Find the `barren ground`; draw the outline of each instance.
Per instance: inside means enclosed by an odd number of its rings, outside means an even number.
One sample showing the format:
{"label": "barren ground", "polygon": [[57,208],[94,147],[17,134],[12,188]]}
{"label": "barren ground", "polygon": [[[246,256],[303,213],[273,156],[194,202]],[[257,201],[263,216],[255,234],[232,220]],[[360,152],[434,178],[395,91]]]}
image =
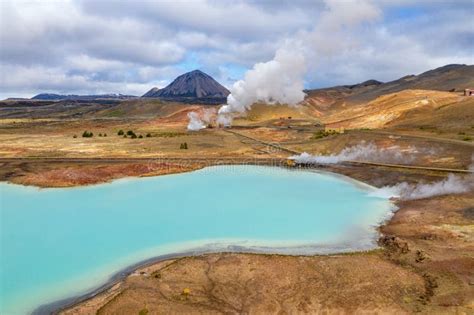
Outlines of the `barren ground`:
{"label": "barren ground", "polygon": [[[163,261],[138,270],[109,290],[62,313],[66,314],[137,314],[145,309],[151,314],[184,313],[202,314],[206,313],[250,313],[257,314],[280,313],[368,313],[398,314],[420,312],[424,314],[471,314],[474,310],[474,237],[473,214],[474,194],[469,194],[448,196],[398,203],[400,208],[390,222],[380,229],[384,236],[380,240],[381,249],[370,252],[322,256],[292,256],[226,253],[204,255]],[[357,178],[367,177],[366,170],[349,169],[342,172]],[[399,176],[394,172],[386,177],[388,183]],[[419,178],[420,174],[405,174],[406,177]],[[184,294],[184,289],[190,289],[189,294]]]}
{"label": "barren ground", "polygon": [[[384,236],[380,241],[381,248],[367,253],[307,257],[226,253],[213,254],[162,261],[137,271],[110,289],[63,312],[69,314],[140,314],[189,313],[383,313],[468,314],[474,311],[474,197],[473,192],[398,203],[400,209],[388,223],[380,229]],[[278,162],[292,154],[288,151],[329,154],[338,152],[346,146],[370,141],[381,147],[397,146],[411,158],[409,162],[413,165],[462,169],[469,167],[474,150],[472,120],[452,125],[439,112],[449,105],[449,112],[469,117],[474,111],[471,101],[462,99],[453,104],[437,102],[437,96],[445,100],[445,95],[432,95],[433,101],[421,108],[402,107],[396,118],[377,130],[351,129],[343,134],[330,135],[317,139],[313,136],[321,129],[317,112],[280,108],[270,113],[266,108],[256,108],[249,118],[237,120],[237,125],[230,130],[210,129],[192,133],[185,130],[187,108],[165,107],[163,116],[124,118],[121,112],[105,111],[106,118],[88,119],[40,118],[36,119],[16,118],[0,119],[0,180],[44,187],[58,187],[94,184],[128,176],[151,176],[191,170],[231,159],[239,163],[245,161],[268,163],[273,159]],[[440,180],[447,175],[442,172],[400,169],[375,166],[336,165],[324,169],[344,174],[378,187],[403,181],[414,182]],[[116,135],[120,129],[133,131],[144,138],[131,139]],[[80,137],[85,130],[94,132],[93,138]],[[423,101],[425,96],[414,93],[413,102]],[[434,114],[422,121],[424,111]],[[360,121],[356,119],[349,122],[358,128]],[[188,146],[187,150],[179,148],[185,141]],[[349,109],[349,116],[360,109]],[[187,287],[189,294],[182,293]]]}

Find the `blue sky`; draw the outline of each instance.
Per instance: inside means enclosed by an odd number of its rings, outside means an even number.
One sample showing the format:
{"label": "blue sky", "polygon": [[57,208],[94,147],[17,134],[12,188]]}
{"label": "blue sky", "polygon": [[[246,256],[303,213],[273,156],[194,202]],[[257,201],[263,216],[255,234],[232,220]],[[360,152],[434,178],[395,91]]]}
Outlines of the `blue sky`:
{"label": "blue sky", "polygon": [[[85,94],[100,93],[117,93],[141,95],[154,86],[163,87],[181,73],[199,68],[229,87],[256,63],[269,61],[284,43],[303,39],[307,52],[307,71],[304,84],[307,88],[356,83],[367,79],[392,80],[407,74],[415,74],[450,63],[474,64],[474,8],[472,0],[444,1],[345,0],[245,1],[234,0],[156,1],[79,0],[59,1],[4,1],[0,1],[0,98],[13,97],[29,97],[41,92]],[[336,10],[335,18],[327,23],[320,23],[329,7]],[[362,15],[363,22],[356,21]]]}

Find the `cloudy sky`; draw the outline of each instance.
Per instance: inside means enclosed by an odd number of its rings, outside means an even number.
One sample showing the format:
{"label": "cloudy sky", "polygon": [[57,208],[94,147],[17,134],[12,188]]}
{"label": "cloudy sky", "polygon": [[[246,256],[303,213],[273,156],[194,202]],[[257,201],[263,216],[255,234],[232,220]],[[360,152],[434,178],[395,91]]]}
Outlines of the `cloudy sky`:
{"label": "cloudy sky", "polygon": [[0,98],[13,97],[30,97],[40,92],[76,94],[117,93],[141,95],[154,86],[163,87],[179,74],[198,68],[213,76],[224,85],[229,86],[256,63],[271,60],[279,47],[297,39],[304,42],[307,52],[307,71],[304,82],[306,87],[321,87],[339,84],[350,84],[370,79],[387,81],[409,74],[415,74],[450,63],[474,64],[474,8],[472,0],[442,1],[381,0],[360,2],[353,0],[278,0],[250,1],[228,0],[123,1],[105,0],[36,1],[0,0]]}

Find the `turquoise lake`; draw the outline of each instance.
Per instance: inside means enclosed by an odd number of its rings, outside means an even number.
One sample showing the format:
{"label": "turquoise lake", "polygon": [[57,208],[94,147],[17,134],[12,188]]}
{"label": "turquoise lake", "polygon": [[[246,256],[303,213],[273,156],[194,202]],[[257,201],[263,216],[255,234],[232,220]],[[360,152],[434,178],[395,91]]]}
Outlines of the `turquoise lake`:
{"label": "turquoise lake", "polygon": [[87,292],[106,282],[113,274],[130,265],[155,256],[192,250],[203,251],[237,250],[275,252],[293,254],[308,254],[370,249],[376,246],[377,226],[391,215],[394,206],[388,200],[371,195],[373,188],[333,174],[257,166],[216,166],[188,173],[146,178],[123,179],[111,183],[77,188],[45,189],[0,183],[0,314],[27,314],[40,305]]}

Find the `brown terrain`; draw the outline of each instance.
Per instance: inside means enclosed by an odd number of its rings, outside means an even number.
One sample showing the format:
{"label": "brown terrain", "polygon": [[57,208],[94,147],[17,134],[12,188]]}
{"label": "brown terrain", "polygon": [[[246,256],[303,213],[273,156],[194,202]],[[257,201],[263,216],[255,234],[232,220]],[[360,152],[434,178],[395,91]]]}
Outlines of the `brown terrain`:
{"label": "brown terrain", "polygon": [[[381,313],[399,314],[419,312],[425,314],[470,314],[474,309],[474,248],[473,237],[474,193],[458,194],[418,200],[397,202],[399,209],[391,220],[381,228],[380,249],[369,252],[322,256],[292,256],[230,253],[210,254],[161,261],[138,269],[125,279],[97,296],[63,312],[65,314],[131,314],[146,310],[151,314],[180,313],[253,313],[257,314],[280,313]],[[443,176],[435,173],[427,175],[423,171],[405,172],[398,170],[376,169],[370,172],[363,168],[339,166],[329,169],[374,184],[383,185],[396,182],[400,179],[417,181],[423,178],[428,181]]]}
{"label": "brown terrain", "polygon": [[[359,85],[308,91],[308,98],[298,107],[256,105],[245,117],[238,118],[231,129],[210,128],[196,132],[186,131],[188,111],[202,111],[213,106],[189,105],[150,99],[135,99],[103,104],[62,101],[53,102],[9,101],[0,103],[0,179],[19,184],[47,187],[59,187],[95,184],[129,176],[152,176],[193,170],[210,165],[242,163],[284,165],[287,157],[304,151],[314,154],[332,154],[363,141],[384,148],[395,147],[408,159],[385,165],[385,161],[365,160],[373,164],[347,162],[336,165],[314,167],[342,174],[378,187],[404,182],[416,183],[438,181],[446,177],[450,169],[465,171],[471,166],[474,149],[474,97],[463,96],[461,90],[473,83],[472,65],[459,68],[448,67],[387,83],[369,81]],[[76,304],[61,310],[65,314],[96,314],[243,313],[266,314],[270,313],[363,314],[373,313],[474,314],[474,196],[472,192],[453,194],[408,201],[396,200],[399,209],[391,220],[381,227],[380,248],[369,252],[321,256],[292,256],[234,253],[217,253],[170,259],[147,264],[89,299],[78,299]],[[325,127],[345,127],[344,133],[325,133]],[[135,132],[137,138],[118,136],[118,130]],[[93,138],[81,137],[84,131],[94,132]],[[180,149],[181,143],[187,143],[189,149]],[[469,180],[470,173],[459,174]]]}

